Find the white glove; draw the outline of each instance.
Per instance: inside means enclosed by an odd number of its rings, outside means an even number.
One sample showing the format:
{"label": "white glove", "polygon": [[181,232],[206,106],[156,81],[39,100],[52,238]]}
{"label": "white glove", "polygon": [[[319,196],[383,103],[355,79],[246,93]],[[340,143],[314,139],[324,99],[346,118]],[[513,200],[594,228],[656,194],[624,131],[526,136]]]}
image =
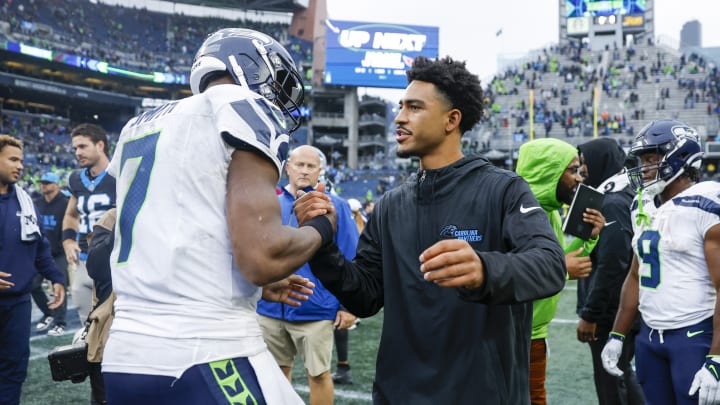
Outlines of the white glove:
{"label": "white glove", "polygon": [[604,369],[611,375],[618,377],[622,376],[625,373],[617,367],[617,364],[621,354],[624,340],[624,336],[615,332],[610,332],[608,340],[601,353],[601,358]]}
{"label": "white glove", "polygon": [[689,395],[692,396],[699,390],[699,405],[713,405],[720,404],[720,359],[708,356],[703,366],[696,373],[690,388]]}

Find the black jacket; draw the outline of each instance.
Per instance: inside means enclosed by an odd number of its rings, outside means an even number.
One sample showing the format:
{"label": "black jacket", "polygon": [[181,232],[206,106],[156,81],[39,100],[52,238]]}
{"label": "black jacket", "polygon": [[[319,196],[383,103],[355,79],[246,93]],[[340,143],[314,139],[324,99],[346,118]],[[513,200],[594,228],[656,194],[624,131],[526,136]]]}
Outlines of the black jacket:
{"label": "black jacket", "polygon": [[583,319],[590,322],[612,325],[618,309],[621,289],[630,267],[633,255],[632,246],[632,237],[633,233],[630,214],[630,207],[634,194],[628,185],[622,191],[607,193],[601,210],[606,219],[607,224],[600,233],[600,239],[590,256],[592,263],[592,271],[589,277],[578,281],[578,315]]}
{"label": "black jacket", "polygon": [[53,257],[65,254],[62,242],[62,224],[69,199],[62,192],[58,192],[56,196],[48,203],[43,197],[37,198],[34,202],[40,214],[39,220],[44,234],[46,236],[51,247]]}
{"label": "black jacket", "polygon": [[[334,245],[321,251],[310,261],[311,269],[350,312],[361,317],[371,316],[384,307],[384,322],[378,355],[373,393],[374,402],[380,404],[529,404],[528,365],[533,300],[556,294],[565,284],[564,254],[551,228],[544,210],[527,208],[540,207],[525,181],[515,174],[495,167],[482,157],[472,156],[464,158],[445,168],[422,171],[397,188],[386,193],[377,203],[360,239],[355,260],[349,262]],[[442,238],[467,239],[483,261],[485,268],[485,284],[477,290],[443,288],[424,280],[420,269],[419,254]]]}
{"label": "black jacket", "polygon": [[630,267],[633,255],[632,246],[632,237],[633,233],[630,212],[630,208],[634,194],[629,185],[623,184],[619,181],[605,181],[611,178],[616,179],[615,175],[622,170],[626,157],[625,153],[614,139],[600,138],[577,146],[583,155],[589,174],[586,183],[605,192],[605,198],[601,209],[607,225],[601,230],[599,241],[590,256],[592,263],[592,271],[589,277],[578,281],[577,300],[577,313],[585,321],[607,325],[612,325],[618,308],[621,289]]}
{"label": "black jacket", "polygon": [[89,277],[93,279],[95,294],[98,300],[94,308],[99,306],[109,297],[112,292],[112,286],[110,256],[114,245],[114,231],[100,226],[94,226],[93,236],[88,247],[88,253],[86,265]]}

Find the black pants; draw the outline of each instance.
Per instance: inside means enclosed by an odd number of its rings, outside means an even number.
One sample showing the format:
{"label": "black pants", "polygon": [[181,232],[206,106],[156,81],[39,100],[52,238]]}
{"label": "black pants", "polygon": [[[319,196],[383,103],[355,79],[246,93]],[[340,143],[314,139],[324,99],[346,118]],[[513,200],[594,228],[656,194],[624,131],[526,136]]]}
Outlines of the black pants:
{"label": "black pants", "polygon": [[0,299],[0,404],[7,405],[20,405],[21,389],[22,385],[26,378],[30,351],[30,321],[32,305],[29,299],[23,299],[19,302],[7,303]]}
{"label": "black pants", "polygon": [[341,330],[336,329],[334,332],[334,338],[336,347],[337,355],[337,359],[338,363],[343,362],[348,362],[348,346],[349,334],[347,329]]}
{"label": "black pants", "polygon": [[616,377],[607,373],[603,367],[601,357],[601,352],[607,341],[609,333],[612,329],[612,325],[598,323],[596,333],[597,340],[590,343],[593,362],[594,379],[599,405],[641,405],[645,403],[643,394],[630,363],[634,355],[634,342],[640,326],[635,324],[624,340],[623,349],[617,366],[625,373],[622,377]]}
{"label": "black pants", "polygon": [[[42,285],[44,278],[41,274],[37,273],[33,280],[31,294],[33,301],[43,314],[45,317],[52,316],[56,325],[65,326],[66,322],[65,320],[67,309],[67,295],[61,306],[54,310],[50,310],[48,307],[48,298],[45,292],[42,288]],[[68,280],[67,260],[64,254],[53,257],[57,268],[65,275],[66,281]],[[67,288],[67,281],[65,287]]]}
{"label": "black pants", "polygon": [[107,404],[103,377],[101,370],[101,363],[95,363],[89,362],[89,373],[91,389],[91,405],[96,405]]}

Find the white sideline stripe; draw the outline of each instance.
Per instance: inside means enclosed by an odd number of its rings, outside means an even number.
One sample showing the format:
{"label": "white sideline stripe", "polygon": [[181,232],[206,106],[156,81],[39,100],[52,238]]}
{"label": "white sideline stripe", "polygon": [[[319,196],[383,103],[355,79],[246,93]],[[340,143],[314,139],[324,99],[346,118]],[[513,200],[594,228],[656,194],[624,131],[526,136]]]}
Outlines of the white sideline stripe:
{"label": "white sideline stripe", "polygon": [[[372,395],[368,393],[356,391],[351,391],[343,389],[338,389],[337,386],[334,390],[335,397],[341,397],[346,399],[361,400],[372,402]],[[309,387],[305,385],[293,384],[293,388],[298,392],[309,393]]]}
{"label": "white sideline stripe", "polygon": [[578,319],[563,319],[555,318],[551,320],[551,323],[568,324],[576,324],[578,321]]}
{"label": "white sideline stripe", "polygon": [[[50,350],[41,350],[34,348],[31,343],[29,362],[41,358],[46,358]],[[35,341],[48,339],[50,336],[46,334],[38,335],[30,337],[30,343]],[[64,333],[59,336],[73,335],[79,329],[77,328],[73,329],[66,329]],[[71,344],[69,342],[65,344]]]}
{"label": "white sideline stripe", "polygon": [[42,351],[34,350],[31,346],[29,361],[33,361],[37,359],[43,358],[47,358],[49,351],[46,350]]}

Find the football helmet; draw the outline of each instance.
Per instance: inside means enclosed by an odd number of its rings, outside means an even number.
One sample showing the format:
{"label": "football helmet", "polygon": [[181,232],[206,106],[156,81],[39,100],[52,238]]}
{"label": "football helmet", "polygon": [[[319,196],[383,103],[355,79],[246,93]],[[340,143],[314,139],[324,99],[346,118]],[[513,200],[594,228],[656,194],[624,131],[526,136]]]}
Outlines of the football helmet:
{"label": "football helmet", "polygon": [[[651,122],[641,129],[630,148],[629,157],[638,159],[638,166],[628,171],[632,187],[636,190],[641,189],[645,194],[654,195],[661,193],[667,185],[676,179],[690,168],[700,169],[702,162],[702,150],[697,131],[686,124],[675,120],[657,120]],[[657,163],[643,165],[638,158],[649,153],[656,154],[658,158]],[[646,178],[651,171],[655,171],[655,179]]]}
{"label": "football helmet", "polygon": [[190,75],[190,83],[193,94],[199,94],[205,91],[209,82],[221,75],[229,73],[236,84],[244,86],[266,98],[280,108],[288,119],[294,124],[289,132],[294,131],[299,125],[299,114],[294,113],[302,103],[304,96],[304,89],[301,78],[290,55],[285,48],[270,36],[254,30],[239,28],[226,28],[211,34],[204,42],[196,54]]}

